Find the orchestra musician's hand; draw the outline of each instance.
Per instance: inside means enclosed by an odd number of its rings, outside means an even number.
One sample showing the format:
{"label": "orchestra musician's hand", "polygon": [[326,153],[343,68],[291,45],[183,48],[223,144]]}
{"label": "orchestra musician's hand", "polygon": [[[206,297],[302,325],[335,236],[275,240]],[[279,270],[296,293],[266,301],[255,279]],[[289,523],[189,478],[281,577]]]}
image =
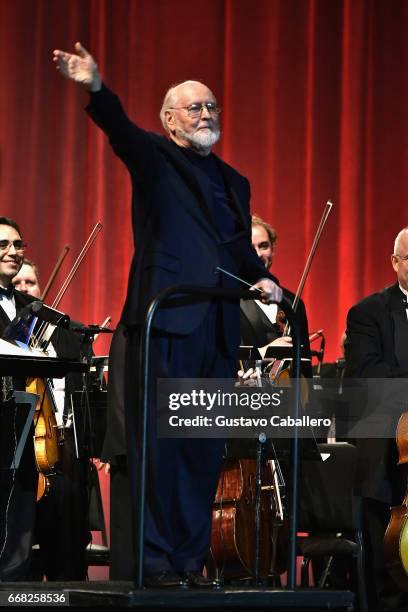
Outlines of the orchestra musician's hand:
{"label": "orchestra musician's hand", "polygon": [[283,295],[282,290],[277,284],[270,279],[264,278],[255,283],[251,288],[251,290],[259,289],[263,292],[260,295],[260,301],[266,304],[273,303],[279,303],[282,299]]}
{"label": "orchestra musician's hand", "polygon": [[98,67],[92,56],[88,52],[78,41],[74,46],[76,53],[72,54],[61,50],[53,50],[53,60],[56,64],[56,68],[64,77],[81,84],[88,90],[92,92],[100,91],[102,82]]}
{"label": "orchestra musician's hand", "polygon": [[257,386],[260,378],[260,374],[259,373],[258,368],[252,368],[252,367],[246,370],[241,369],[237,371],[238,381],[237,385],[240,386],[244,385],[247,386]]}
{"label": "orchestra musician's hand", "polygon": [[[247,370],[242,369],[238,370],[237,375],[239,380],[238,382],[239,386],[243,385],[248,386],[259,386],[260,376],[259,368],[250,368]],[[264,356],[268,347],[271,346],[280,346],[293,347],[291,336],[283,336],[277,338],[268,344],[263,347],[259,347],[258,349],[261,355]]]}

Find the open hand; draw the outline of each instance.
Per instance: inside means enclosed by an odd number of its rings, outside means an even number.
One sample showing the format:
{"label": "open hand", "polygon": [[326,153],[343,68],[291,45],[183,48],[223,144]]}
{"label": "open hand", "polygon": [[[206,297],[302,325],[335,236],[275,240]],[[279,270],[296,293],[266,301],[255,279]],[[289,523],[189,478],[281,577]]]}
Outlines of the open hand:
{"label": "open hand", "polygon": [[101,79],[97,65],[93,58],[78,41],[75,45],[76,54],[72,54],[61,50],[53,50],[53,60],[56,64],[56,67],[64,77],[74,81],[83,85],[89,90],[95,92],[101,89]]}

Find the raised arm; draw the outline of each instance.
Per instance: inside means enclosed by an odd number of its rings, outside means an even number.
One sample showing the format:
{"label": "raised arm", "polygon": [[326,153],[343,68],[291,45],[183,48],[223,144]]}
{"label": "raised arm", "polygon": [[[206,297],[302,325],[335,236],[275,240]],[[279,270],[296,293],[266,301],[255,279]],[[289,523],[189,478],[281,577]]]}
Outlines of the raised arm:
{"label": "raised arm", "polygon": [[97,65],[94,59],[78,41],[75,45],[75,53],[69,53],[58,49],[53,51],[53,59],[57,69],[64,77],[82,85],[91,94],[89,103],[86,110],[94,122],[108,135],[110,143],[116,153],[126,165],[130,171],[136,171],[145,177],[150,176],[153,166],[151,155],[151,144],[146,136],[146,132],[130,121],[122,107],[118,97],[103,84]]}
{"label": "raised arm", "polygon": [[64,51],[58,50],[53,50],[53,60],[56,64],[56,68],[64,77],[81,84],[88,90],[92,92],[96,92],[100,90],[102,85],[101,77],[96,63],[93,58],[85,48],[78,42],[74,44],[76,54],[69,53]]}

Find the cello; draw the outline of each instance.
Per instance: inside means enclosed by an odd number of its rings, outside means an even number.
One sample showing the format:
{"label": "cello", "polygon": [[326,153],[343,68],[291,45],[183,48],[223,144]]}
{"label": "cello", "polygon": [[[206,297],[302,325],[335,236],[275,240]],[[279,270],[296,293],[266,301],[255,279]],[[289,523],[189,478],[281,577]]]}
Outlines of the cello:
{"label": "cello", "polygon": [[[282,491],[285,483],[277,459],[265,461],[262,456],[262,444],[258,442],[257,458],[226,459],[218,483],[215,499],[213,504],[211,542],[210,552],[213,562],[224,578],[231,579],[254,577],[256,581],[266,578],[270,575],[278,575],[286,571],[286,536],[288,531],[284,528],[287,522],[284,512]],[[257,386],[262,386],[261,377],[257,377]]]}
{"label": "cello", "polygon": [[[213,508],[211,542],[211,557],[226,579],[246,578],[254,576],[254,563],[256,543],[255,531],[256,495],[256,461],[252,459],[227,459],[219,480]],[[285,522],[280,494],[277,473],[272,472],[271,461],[261,467],[262,484],[261,489],[260,523],[259,577],[263,579],[272,574],[277,575],[283,573],[286,569],[285,555],[281,554],[285,546],[279,533]]]}
{"label": "cello", "polygon": [[[385,564],[390,574],[403,591],[408,591],[408,482],[406,492],[401,505],[392,507],[390,520],[385,533],[384,540],[384,556]],[[408,464],[408,413],[403,413],[399,419],[396,432],[396,440],[399,457],[398,465]]]}

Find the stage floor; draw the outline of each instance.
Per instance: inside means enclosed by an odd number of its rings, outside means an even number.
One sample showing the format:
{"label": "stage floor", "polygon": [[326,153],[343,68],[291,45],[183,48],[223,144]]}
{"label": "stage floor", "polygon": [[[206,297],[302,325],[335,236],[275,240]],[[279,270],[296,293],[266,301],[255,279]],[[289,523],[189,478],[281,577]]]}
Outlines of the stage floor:
{"label": "stage floor", "polygon": [[175,589],[156,590],[148,589],[136,589],[132,582],[106,581],[94,581],[92,582],[42,582],[0,583],[0,605],[6,605],[11,593],[12,605],[30,605],[27,599],[34,601],[33,594],[42,592],[51,595],[66,595],[57,602],[47,604],[57,607],[73,606],[94,607],[135,607],[141,609],[163,608],[167,610],[224,608],[249,612],[256,609],[269,609],[291,611],[303,609],[316,610],[352,610],[354,594],[349,591],[340,591],[309,589],[290,590],[246,587],[222,588],[217,590]]}

